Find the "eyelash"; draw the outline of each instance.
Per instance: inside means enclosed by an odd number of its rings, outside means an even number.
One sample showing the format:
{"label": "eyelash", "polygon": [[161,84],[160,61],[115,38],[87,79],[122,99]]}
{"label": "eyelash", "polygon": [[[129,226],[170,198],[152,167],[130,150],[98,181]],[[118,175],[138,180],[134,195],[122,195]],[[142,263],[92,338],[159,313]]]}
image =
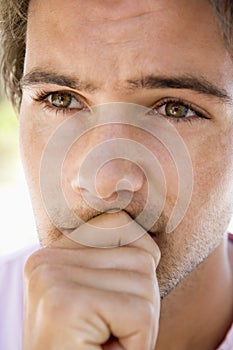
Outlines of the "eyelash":
{"label": "eyelash", "polygon": [[[183,122],[187,122],[191,123],[194,119],[196,120],[205,119],[207,120],[211,118],[197,108],[197,107],[190,103],[179,98],[164,98],[154,105],[149,112],[149,114],[154,115],[158,114],[157,109],[169,103],[176,102],[181,104],[193,113],[193,116],[176,118],[177,117],[170,117],[166,115],[161,115],[176,123]],[[35,102],[38,102],[43,105],[43,109],[56,114],[57,115],[61,113],[64,116],[76,108],[62,107],[57,107],[49,104],[50,102],[45,100],[51,95],[58,93],[65,93],[69,94],[72,99],[74,99],[84,105],[87,104],[81,100],[83,99],[77,97],[76,95],[66,91],[47,92],[43,90],[36,91],[34,98],[32,97]],[[87,106],[85,109],[90,110]]]}
{"label": "eyelash", "polygon": [[[50,102],[45,100],[50,96],[57,93],[64,93],[69,94],[72,99],[74,99],[84,105],[86,105],[86,103],[79,98],[76,97],[76,95],[66,91],[59,91],[49,92],[42,90],[38,90],[40,91],[36,91],[35,96],[31,98],[36,102],[40,103],[43,107],[44,110],[47,110],[56,114],[57,115],[61,113],[63,116],[70,112],[74,110],[74,108],[64,107],[60,107],[60,108],[50,104]],[[89,109],[87,106],[85,109]]]}
{"label": "eyelash", "polygon": [[180,122],[187,122],[192,123],[192,121],[196,120],[204,120],[202,119],[208,120],[212,118],[199,109],[191,103],[183,100],[184,99],[178,98],[164,98],[151,108],[153,114],[154,110],[156,113],[156,110],[166,104],[176,102],[181,104],[185,107],[190,111],[193,112],[193,116],[185,117],[181,118],[171,117],[164,115],[163,116],[167,118],[173,122],[179,123]]}

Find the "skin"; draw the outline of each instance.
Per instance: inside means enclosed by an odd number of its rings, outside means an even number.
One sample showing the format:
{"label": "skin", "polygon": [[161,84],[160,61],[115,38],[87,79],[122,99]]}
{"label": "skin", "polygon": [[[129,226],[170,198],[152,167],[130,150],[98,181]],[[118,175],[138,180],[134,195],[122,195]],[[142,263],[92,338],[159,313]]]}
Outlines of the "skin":
{"label": "skin", "polygon": [[[25,271],[26,300],[25,313],[25,349],[55,348],[67,343],[71,347],[78,344],[80,349],[100,349],[99,344],[106,342],[111,332],[118,339],[112,344],[105,345],[107,349],[121,349],[120,344],[128,349],[184,350],[213,349],[221,342],[232,321],[233,296],[233,251],[223,237],[233,212],[232,194],[233,148],[232,89],[233,65],[220,34],[216,20],[207,1],[179,1],[171,0],[138,2],[122,1],[111,3],[107,1],[45,1],[32,0],[29,9],[24,76],[36,69],[54,71],[95,85],[96,89],[86,91],[73,89],[43,82],[29,83],[25,80],[23,84],[23,96],[19,119],[22,156],[30,190],[40,239],[45,248],[30,258]],[[156,243],[147,233],[129,247],[104,250],[83,247],[63,236],[50,220],[44,207],[40,192],[39,176],[41,159],[46,145],[58,126],[77,112],[77,104],[64,115],[55,111],[44,109],[44,104],[34,100],[37,90],[44,90],[48,93],[66,91],[74,93],[87,107],[112,102],[123,102],[158,108],[159,101],[166,98],[178,98],[189,102],[209,119],[199,118],[194,114],[188,121],[182,119],[178,123],[169,118],[186,145],[192,162],[194,184],[191,203],[181,223],[169,234],[165,233],[166,224],[177,199],[178,183],[175,166],[170,157],[157,142],[142,130],[135,134],[135,130],[129,126],[97,128],[90,131],[68,153],[62,168],[62,187],[70,207],[80,215],[85,222],[91,220],[97,212],[86,205],[81,196],[83,191],[93,196],[89,187],[80,188],[75,180],[82,161],[90,150],[100,142],[120,137],[139,142],[149,148],[157,158],[165,173],[167,188],[166,202],[162,214],[150,231],[156,234]],[[116,195],[116,184],[123,175],[131,183],[132,201],[125,210],[116,214],[104,214],[97,217],[94,223],[103,227],[109,220],[115,228],[123,221],[135,218],[145,202],[147,185],[141,169],[131,162],[115,160],[102,168],[97,178],[97,188],[100,196],[110,202]],[[149,74],[171,77],[188,75],[203,77],[228,93],[229,101],[183,88],[132,89],[127,84],[127,80],[138,79]],[[72,307],[76,311],[75,316],[82,321],[85,314],[91,321],[96,311],[96,305],[101,305],[96,313],[102,316],[90,330],[85,322],[84,330],[71,331],[67,325],[72,323]],[[148,294],[140,288],[144,274],[148,275],[153,287]],[[56,202],[53,209],[65,223],[66,217]],[[98,277],[90,284],[91,278],[88,274],[93,268],[98,269]],[[145,268],[135,261],[146,254]],[[111,272],[107,279],[109,283],[104,283],[107,266]],[[78,295],[82,303],[74,298],[67,299],[67,295]],[[151,256],[154,270],[160,260],[155,274],[151,274]],[[48,308],[38,308],[41,299]],[[109,263],[115,255],[119,257],[114,264]],[[124,300],[124,291],[130,295],[130,299]],[[134,331],[138,335],[137,341],[131,336]],[[63,335],[52,337],[61,330]],[[125,289],[116,290],[121,283]],[[158,299],[159,292],[162,299],[160,306]],[[125,305],[122,309],[111,305]],[[130,278],[130,272],[139,273]],[[152,206],[147,214],[152,216]],[[140,320],[135,324],[138,313]],[[153,340],[148,343],[151,333]],[[128,313],[133,316],[127,320]]]}

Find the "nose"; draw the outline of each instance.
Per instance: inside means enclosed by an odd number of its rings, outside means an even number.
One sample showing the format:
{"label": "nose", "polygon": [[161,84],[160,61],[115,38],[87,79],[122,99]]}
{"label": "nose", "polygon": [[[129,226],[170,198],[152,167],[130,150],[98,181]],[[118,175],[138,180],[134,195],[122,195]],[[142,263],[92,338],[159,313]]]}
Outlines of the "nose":
{"label": "nose", "polygon": [[97,173],[95,178],[95,182],[94,186],[90,182],[87,177],[83,178],[82,176],[80,183],[82,184],[82,189],[88,191],[92,195],[97,196],[106,200],[114,200],[121,191],[128,191],[133,193],[140,190],[143,186],[143,182],[144,176],[142,171],[139,166],[128,160],[122,159],[113,159],[103,165]]}
{"label": "nose", "polygon": [[127,191],[128,195],[138,191],[143,187],[145,176],[143,171],[135,160],[136,156],[131,142],[134,138],[133,133],[135,130],[127,126],[118,124],[114,126],[108,125],[92,130],[83,142],[82,146],[82,157],[77,157],[83,160],[76,163],[77,167],[74,176],[76,177],[72,183],[73,189],[78,192],[81,190],[95,197],[107,200],[113,200],[125,191]]}

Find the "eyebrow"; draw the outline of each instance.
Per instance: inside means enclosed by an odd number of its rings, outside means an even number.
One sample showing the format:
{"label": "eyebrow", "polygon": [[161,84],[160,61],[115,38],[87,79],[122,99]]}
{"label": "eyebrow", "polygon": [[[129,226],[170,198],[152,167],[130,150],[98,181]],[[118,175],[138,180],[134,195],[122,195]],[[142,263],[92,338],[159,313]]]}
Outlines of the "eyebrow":
{"label": "eyebrow", "polygon": [[[130,79],[126,80],[126,85],[124,84],[125,87],[131,90],[148,89],[184,89],[193,91],[210,97],[214,97],[220,99],[224,102],[232,103],[232,98],[228,95],[226,90],[220,88],[202,76],[198,77],[186,74],[186,75],[172,77],[148,75],[139,79]],[[95,83],[82,81],[76,78],[50,71],[38,69],[34,69],[21,78],[20,83],[21,88],[32,85],[41,84],[52,84],[69,87],[69,88],[89,93],[94,93],[100,90],[100,87],[93,84]]]}
{"label": "eyebrow", "polygon": [[26,87],[32,85],[32,86],[38,84],[52,84],[56,85],[69,87],[69,88],[90,93],[94,93],[98,90],[97,86],[90,82],[85,82],[73,77],[71,77],[67,75],[59,74],[55,72],[36,69],[34,69],[21,78],[20,82],[20,86],[21,88]]}
{"label": "eyebrow", "polygon": [[132,89],[136,89],[140,88],[145,89],[184,89],[191,90],[198,93],[206,95],[210,97],[215,97],[220,99],[227,103],[232,102],[232,98],[228,95],[226,90],[218,87],[214,84],[205,78],[201,76],[197,77],[190,75],[185,75],[177,77],[156,76],[150,75],[144,78],[132,80],[127,80],[127,82],[131,87]]}

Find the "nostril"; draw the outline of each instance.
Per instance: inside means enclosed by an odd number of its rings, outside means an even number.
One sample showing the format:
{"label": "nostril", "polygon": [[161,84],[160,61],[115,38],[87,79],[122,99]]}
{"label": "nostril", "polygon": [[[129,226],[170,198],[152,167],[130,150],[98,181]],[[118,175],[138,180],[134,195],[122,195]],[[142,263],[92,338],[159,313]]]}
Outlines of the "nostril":
{"label": "nostril", "polygon": [[113,160],[106,164],[101,168],[99,170],[96,176],[95,180],[95,184],[97,192],[99,193],[101,197],[108,197],[117,192],[127,191],[132,193],[137,191],[141,189],[143,185],[143,179],[144,175],[141,169],[136,165],[129,161],[116,159],[118,160]]}
{"label": "nostril", "polygon": [[[96,191],[97,192],[93,194],[92,192],[85,188],[81,187],[79,187],[79,191],[80,195],[84,198],[88,198],[89,200],[100,199],[106,201],[110,201],[108,202],[114,201],[119,197],[119,193],[117,192],[112,193],[108,196],[102,196]],[[77,191],[77,185],[76,181],[73,181],[71,184],[73,190],[76,191]]]}
{"label": "nostril", "polygon": [[100,198],[101,198],[105,201],[110,202],[117,200],[118,196],[118,194],[119,193],[115,192],[113,193],[109,196],[105,197],[101,197],[101,195]]}
{"label": "nostril", "polygon": [[96,181],[96,191],[98,196],[103,199],[107,201],[113,200],[117,198],[121,192],[129,192],[131,193],[136,191],[135,186],[132,185],[129,180],[128,180],[124,178],[118,180],[113,177],[110,179],[106,180],[105,184],[104,182],[103,184],[103,178],[97,178]]}
{"label": "nostril", "polygon": [[89,176],[84,175],[84,173],[79,174],[78,178],[71,182],[72,187],[74,191],[79,191],[83,189],[90,193],[92,196],[103,199],[109,201],[116,200],[120,194],[125,193],[132,194],[140,190],[143,186],[145,180],[145,176],[141,168],[130,161],[122,159],[116,159],[104,164],[96,173]]}

